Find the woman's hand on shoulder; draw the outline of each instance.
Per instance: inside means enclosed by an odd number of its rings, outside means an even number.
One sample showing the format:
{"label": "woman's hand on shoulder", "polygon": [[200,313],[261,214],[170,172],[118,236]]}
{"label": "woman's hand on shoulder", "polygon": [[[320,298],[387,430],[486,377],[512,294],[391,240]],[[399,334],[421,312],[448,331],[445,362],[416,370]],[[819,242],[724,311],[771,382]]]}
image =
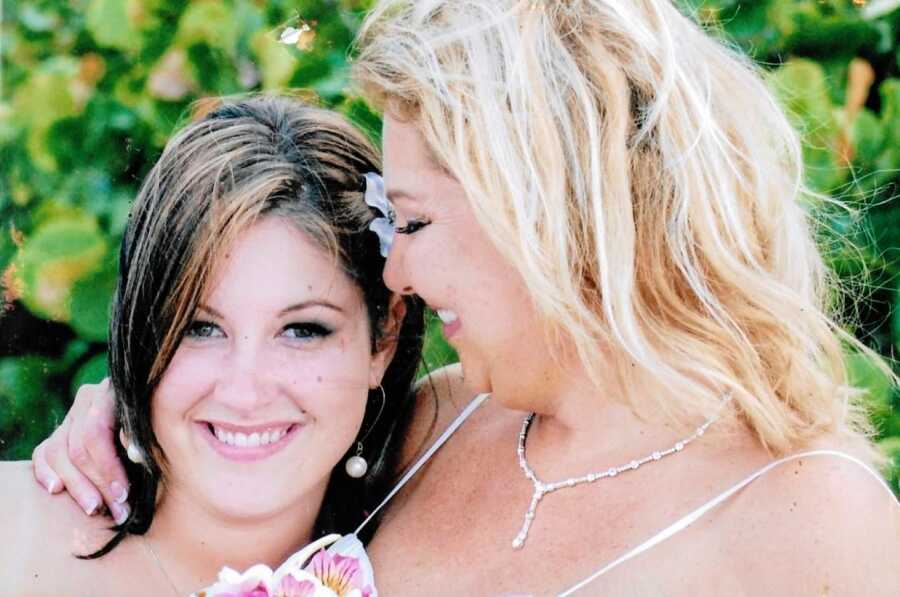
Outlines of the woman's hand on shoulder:
{"label": "woman's hand on shoulder", "polygon": [[900,583],[900,504],[870,473],[856,463],[837,456],[807,456],[778,467],[745,489],[737,528],[732,529],[749,587],[762,584],[772,594],[883,595],[894,594]]}
{"label": "woman's hand on shoulder", "polygon": [[52,495],[65,489],[89,516],[99,512],[105,502],[113,514],[121,509],[127,495],[127,477],[115,449],[115,429],[114,396],[108,380],[97,384],[88,384],[79,388],[72,406],[61,425],[49,437],[36,447],[32,455],[33,473],[38,482]]}

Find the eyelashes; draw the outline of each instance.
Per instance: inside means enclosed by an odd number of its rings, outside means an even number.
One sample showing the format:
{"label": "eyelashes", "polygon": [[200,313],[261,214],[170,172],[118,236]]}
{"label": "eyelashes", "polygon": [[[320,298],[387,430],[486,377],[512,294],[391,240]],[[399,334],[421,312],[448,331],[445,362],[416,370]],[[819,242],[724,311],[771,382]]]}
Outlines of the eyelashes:
{"label": "eyelashes", "polygon": [[219,326],[209,321],[195,320],[186,327],[184,334],[186,337],[197,338],[203,338],[222,337],[224,334]]}
{"label": "eyelashes", "polygon": [[405,226],[400,227],[396,227],[394,231],[397,234],[405,234],[407,235],[412,234],[431,224],[431,222],[426,220],[418,220],[410,219]]}
{"label": "eyelashes", "polygon": [[[291,340],[309,341],[330,336],[334,330],[320,323],[312,322],[298,322],[285,325],[281,330],[279,334]],[[224,338],[225,334],[221,327],[213,322],[201,320],[194,320],[187,327],[184,333],[185,337],[202,340],[216,338]]]}
{"label": "eyelashes", "polygon": [[311,340],[317,338],[323,338],[332,334],[333,330],[321,324],[310,322],[305,323],[296,323],[287,325],[283,328],[283,332],[293,339],[306,340]]}

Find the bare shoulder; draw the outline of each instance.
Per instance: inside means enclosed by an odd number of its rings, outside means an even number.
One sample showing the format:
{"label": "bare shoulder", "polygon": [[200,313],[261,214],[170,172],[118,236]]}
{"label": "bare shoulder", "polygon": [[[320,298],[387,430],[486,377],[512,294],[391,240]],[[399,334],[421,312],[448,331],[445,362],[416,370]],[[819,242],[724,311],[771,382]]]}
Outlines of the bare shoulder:
{"label": "bare shoulder", "polygon": [[4,488],[0,495],[0,577],[4,579],[4,589],[16,594],[40,595],[57,593],[59,580],[77,578],[80,571],[88,568],[74,556],[93,552],[109,534],[105,528],[108,522],[98,517],[88,518],[69,497],[63,494],[51,496],[33,479],[30,461],[0,462],[0,484]]}
{"label": "bare shoulder", "polygon": [[888,595],[900,585],[900,505],[869,469],[852,460],[833,454],[818,454],[795,459],[774,468],[745,489],[726,518],[734,541],[732,546],[750,585],[779,594],[851,594]]}
{"label": "bare shoulder", "polygon": [[416,403],[413,416],[406,434],[401,462],[402,468],[406,468],[412,461],[428,447],[464,408],[471,398],[464,385],[461,365],[457,363],[442,367],[419,379],[416,385]]}

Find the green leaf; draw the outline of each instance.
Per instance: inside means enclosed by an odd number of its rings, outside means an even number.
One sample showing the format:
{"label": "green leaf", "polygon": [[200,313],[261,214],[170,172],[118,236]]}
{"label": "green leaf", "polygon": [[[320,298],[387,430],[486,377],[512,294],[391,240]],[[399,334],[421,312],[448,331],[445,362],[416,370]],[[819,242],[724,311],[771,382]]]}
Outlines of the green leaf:
{"label": "green leaf", "polygon": [[224,3],[210,0],[199,0],[189,4],[179,21],[178,28],[175,38],[175,45],[185,48],[198,43],[204,43],[231,55],[235,52],[239,33],[237,21],[233,18],[230,7]]}
{"label": "green leaf", "polygon": [[881,123],[885,131],[887,146],[895,148],[900,147],[900,79],[896,78],[889,78],[882,83],[879,89],[882,104]]}
{"label": "green leaf", "polygon": [[881,452],[888,457],[888,463],[884,470],[886,479],[896,495],[900,496],[900,437],[890,437],[879,441],[877,445]]}
{"label": "green leaf", "polygon": [[851,385],[866,390],[865,400],[870,413],[871,420],[878,430],[883,432],[895,414],[892,403],[892,392],[893,388],[891,379],[876,363],[870,356],[859,352],[855,352],[847,356],[848,371]]}
{"label": "green leaf", "polygon": [[102,265],[89,274],[80,279],[73,285],[71,293],[70,324],[81,337],[91,341],[106,342],[108,333],[110,313],[110,304],[117,282],[117,270],[114,252],[110,252],[103,261]]}
{"label": "green leaf", "polygon": [[870,165],[876,161],[884,145],[885,133],[881,123],[875,115],[868,109],[863,109],[857,116],[851,128],[851,135],[856,152],[856,160],[863,164]]}
{"label": "green leaf", "polygon": [[15,92],[12,102],[15,122],[27,132],[26,146],[30,156],[34,163],[45,170],[52,171],[56,169],[56,162],[47,148],[47,134],[51,126],[58,120],[79,114],[85,104],[74,93],[78,88],[79,61],[69,56],[58,56],[49,59],[39,65],[25,82]]}
{"label": "green leaf", "polygon": [[442,324],[439,318],[430,311],[427,315],[427,322],[423,352],[422,362],[420,366],[418,376],[423,376],[436,369],[459,361],[457,353],[447,342],[442,333]]}
{"label": "green leaf", "polygon": [[106,240],[92,218],[83,217],[48,221],[26,240],[17,260],[17,273],[23,285],[22,301],[29,310],[39,316],[59,321],[70,321],[70,300],[72,288],[77,281],[89,274],[99,265],[107,248]]}
{"label": "green leaf", "polygon": [[250,43],[251,48],[256,57],[256,61],[261,75],[263,89],[276,89],[287,85],[299,64],[298,58],[290,48],[278,42],[272,33],[265,31],[259,31],[253,37]]}
{"label": "green leaf", "polygon": [[833,115],[835,107],[830,100],[824,69],[821,65],[806,59],[791,59],[770,75],[770,82],[796,124],[804,134],[806,139],[819,140],[832,138],[837,131],[836,121]]}
{"label": "green leaf", "polygon": [[86,19],[87,29],[99,45],[124,50],[134,50],[140,47],[140,39],[136,28],[129,17],[128,10],[130,2],[126,0],[92,0],[87,8]]}
{"label": "green leaf", "polygon": [[30,355],[16,357],[9,357],[0,359],[0,429],[7,429],[14,424],[19,423],[24,414],[30,410],[33,405],[43,401],[48,392],[48,378],[56,372],[56,364],[50,359],[45,357]]}
{"label": "green leaf", "polygon": [[71,395],[74,397],[77,392],[78,388],[86,384],[97,384],[108,376],[108,357],[106,351],[94,356],[78,369],[72,379],[70,390]]}
{"label": "green leaf", "polygon": [[894,293],[894,300],[891,317],[892,321],[892,333],[893,343],[896,353],[900,355],[900,284]]}

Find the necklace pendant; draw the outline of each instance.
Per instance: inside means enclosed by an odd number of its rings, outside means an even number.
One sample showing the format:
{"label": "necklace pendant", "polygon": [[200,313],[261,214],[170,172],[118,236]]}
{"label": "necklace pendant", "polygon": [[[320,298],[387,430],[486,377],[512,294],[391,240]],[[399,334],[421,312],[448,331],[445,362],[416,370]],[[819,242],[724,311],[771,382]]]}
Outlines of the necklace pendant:
{"label": "necklace pendant", "polygon": [[[584,483],[593,483],[601,479],[612,478],[623,472],[637,469],[646,463],[659,461],[668,455],[682,451],[686,445],[698,437],[703,435],[706,429],[718,419],[718,414],[711,417],[690,436],[678,442],[672,447],[664,451],[654,451],[648,456],[639,460],[634,460],[623,466],[609,468],[605,471],[591,473],[582,477],[573,477],[556,482],[546,483],[540,481],[527,462],[525,446],[529,428],[536,414],[531,412],[525,417],[518,438],[516,453],[519,465],[527,478],[532,482],[534,490],[530,504],[524,518],[523,524],[518,534],[512,542],[512,547],[517,550],[522,548],[527,537],[539,503],[546,494],[565,488],[571,488]],[[724,397],[723,406],[731,400],[731,394],[729,393]]]}

